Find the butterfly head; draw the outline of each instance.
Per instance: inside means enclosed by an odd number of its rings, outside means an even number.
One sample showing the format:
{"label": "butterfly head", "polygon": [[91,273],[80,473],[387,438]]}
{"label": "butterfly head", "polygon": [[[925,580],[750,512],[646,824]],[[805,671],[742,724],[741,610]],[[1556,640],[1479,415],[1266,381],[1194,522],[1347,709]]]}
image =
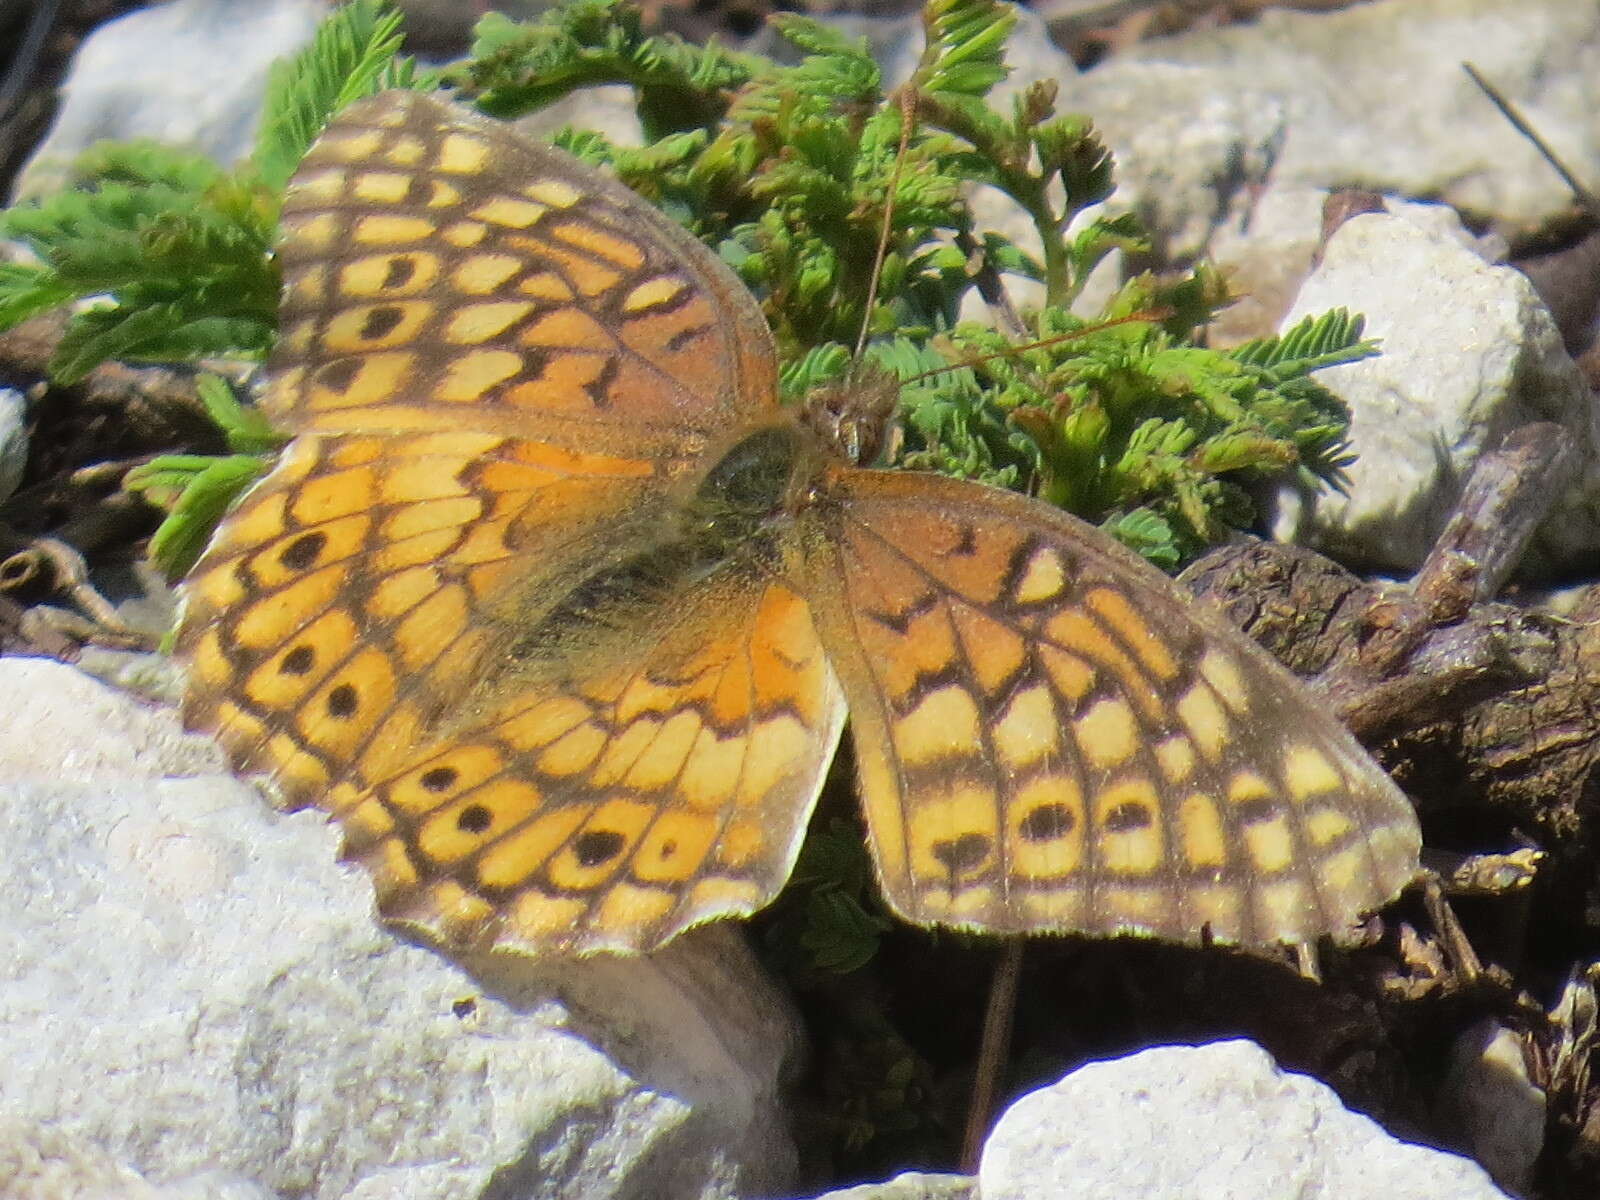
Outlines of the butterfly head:
{"label": "butterfly head", "polygon": [[824,384],[814,389],[806,396],[799,413],[802,424],[813,432],[832,455],[857,466],[865,466],[876,462],[886,449],[891,449],[898,433],[894,420],[899,400],[900,380],[884,368],[866,360],[860,360],[842,379]]}

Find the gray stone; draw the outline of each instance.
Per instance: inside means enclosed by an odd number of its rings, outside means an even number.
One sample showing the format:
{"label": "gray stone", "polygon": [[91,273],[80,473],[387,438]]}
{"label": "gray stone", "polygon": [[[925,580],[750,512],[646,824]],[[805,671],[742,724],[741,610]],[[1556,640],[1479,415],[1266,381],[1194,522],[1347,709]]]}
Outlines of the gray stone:
{"label": "gray stone", "polygon": [[1205,251],[1212,231],[1248,208],[1264,186],[1327,188],[1358,186],[1402,196],[1428,196],[1505,224],[1522,225],[1558,212],[1571,202],[1565,187],[1460,69],[1461,61],[1473,61],[1522,108],[1581,178],[1600,176],[1600,129],[1591,116],[1600,103],[1600,81],[1590,67],[1600,44],[1600,7],[1563,0],[1507,5],[1501,0],[1409,0],[1405,3],[1355,5],[1336,12],[1303,13],[1268,8],[1250,23],[1150,40],[1064,84],[1062,108],[1090,114],[1116,154],[1122,204],[1135,206],[1171,255],[1181,257]]}
{"label": "gray stone", "polygon": [[76,157],[97,140],[147,138],[200,151],[227,165],[246,156],[253,147],[268,71],[276,59],[298,52],[330,10],[324,0],[175,0],[168,4],[136,10],[99,27],[80,45],[62,89],[61,105],[49,134],[24,167],[14,190],[18,200],[59,189]]}
{"label": "gray stone", "polygon": [[143,699],[174,706],[181,702],[187,680],[185,670],[169,656],[158,651],[130,650],[99,646],[91,642],[80,647],[74,664],[78,670],[112,686],[119,691],[136,695]]}
{"label": "gray stone", "polygon": [[1270,176],[1287,128],[1287,100],[1262,90],[1223,85],[1221,73],[1178,64],[1114,61],[1064,87],[1059,109],[1086,113],[1114,154],[1117,191],[1109,203],[1112,210],[1133,210],[1150,235],[1156,254],[1164,261],[1179,261],[1203,253],[1223,216]]}
{"label": "gray stone", "polygon": [[1268,186],[1246,207],[1234,212],[1216,232],[1208,249],[1213,262],[1226,273],[1231,291],[1239,298],[1216,317],[1209,330],[1212,345],[1229,346],[1274,333],[1311,269],[1321,236],[1323,206],[1330,193],[1325,189],[1301,185]]}
{"label": "gray stone", "polygon": [[1441,1089],[1441,1109],[1463,1134],[1475,1157],[1501,1186],[1515,1193],[1526,1194],[1532,1187],[1536,1162],[1544,1146],[1547,1117],[1547,1094],[1531,1081],[1523,1049],[1525,1036],[1488,1017],[1462,1032],[1451,1049],[1450,1066]]}
{"label": "gray stone", "polygon": [[151,1180],[224,1172],[270,1192],[312,1200],[445,1200],[496,1197],[720,1197],[778,1192],[789,1185],[795,1157],[775,1097],[796,1036],[789,1012],[755,967],[736,929],[709,927],[648,958],[541,963],[505,958],[464,967],[394,937],[375,921],[365,874],[336,863],[337,835],[319,813],[274,814],[253,788],[227,775],[211,742],[182,733],[172,710],[148,706],[53,661],[0,658],[0,835],[8,846],[0,907],[0,1118],[52,1130]]}
{"label": "gray stone", "polygon": [[979,1172],[979,1194],[983,1200],[1096,1200],[1106,1197],[1137,1197],[1141,1200],[1506,1200],[1479,1166],[1463,1158],[1395,1140],[1368,1118],[1345,1110],[1331,1089],[1309,1077],[1282,1072],[1256,1044],[1241,1040],[1200,1046],[1160,1046],[1123,1059],[1090,1064],[1011,1105],[988,1138]]}
{"label": "gray stone", "polygon": [[1307,280],[1282,324],[1285,329],[1305,316],[1341,306],[1366,316],[1368,335],[1380,339],[1382,353],[1374,359],[1321,371],[1316,378],[1351,406],[1351,442],[1357,454],[1349,493],[1281,491],[1271,529],[1276,538],[1312,544],[1338,557],[1400,571],[1415,570],[1447,520],[1476,458],[1521,424],[1538,420],[1558,422],[1574,436],[1587,472],[1559,502],[1536,536],[1524,565],[1532,573],[1581,563],[1600,546],[1600,419],[1543,303],[1525,277],[1511,268],[1490,265],[1454,235],[1424,228],[1414,218],[1368,213],[1348,221],[1329,240],[1320,266]]}

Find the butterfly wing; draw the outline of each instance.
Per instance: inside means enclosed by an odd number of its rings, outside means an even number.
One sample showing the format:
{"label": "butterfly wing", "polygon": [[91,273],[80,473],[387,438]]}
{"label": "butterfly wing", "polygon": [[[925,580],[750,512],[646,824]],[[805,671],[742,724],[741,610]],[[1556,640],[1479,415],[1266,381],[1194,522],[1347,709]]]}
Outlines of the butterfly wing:
{"label": "butterfly wing", "polygon": [[281,218],[284,285],[281,330],[266,411],[290,432],[400,431],[467,428],[529,437],[583,451],[623,452],[656,460],[696,455],[708,438],[772,413],[776,407],[776,371],[769,333],[752,299],[726,267],[690,234],[617,182],[496,122],[429,95],[394,90],[349,106],[330,124],[291,180]]}
{"label": "butterfly wing", "polygon": [[352,767],[377,779],[393,755],[439,724],[479,685],[490,662],[514,639],[518,621],[554,609],[567,587],[607,559],[595,545],[594,514],[603,512],[622,525],[660,495],[651,465],[632,458],[571,453],[547,445],[488,434],[456,433],[301,435],[283,452],[275,468],[224,522],[184,586],[184,612],[176,649],[192,664],[183,712],[190,726],[217,733],[238,769],[268,771],[289,804],[315,803]]}
{"label": "butterfly wing", "polygon": [[806,585],[824,642],[849,702],[867,823],[885,895],[909,920],[994,931],[1140,932],[1193,942],[1205,926],[1217,940],[1248,943],[1305,940],[1339,930],[1391,899],[1416,873],[1419,835],[1412,807],[1331,715],[1268,655],[1135,556],[1084,524],[1042,504],[975,484],[923,475],[835,469],[805,518]]}
{"label": "butterfly wing", "polygon": [[[674,519],[728,445],[778,412],[772,343],[753,301],[710,252],[623,187],[501,125],[425,95],[392,92],[351,106],[330,125],[292,181],[283,216],[284,309],[265,408],[296,440],[228,519],[188,582],[178,650],[193,664],[185,721],[218,734],[237,768],[266,772],[288,803],[319,803],[344,823],[350,852],[374,869],[384,911],[450,943],[498,941],[527,950],[641,949],[700,919],[754,908],[785,875],[840,724],[837,689],[815,649],[804,604],[757,571],[695,582],[641,568],[681,536]],[[628,637],[608,643],[582,615],[606,580],[649,586],[661,614],[622,598]],[[624,641],[638,653],[627,671],[615,651]]]}
{"label": "butterfly wing", "polygon": [[[217,733],[238,769],[265,771],[289,803],[316,803],[341,821],[348,854],[370,868],[384,915],[447,947],[502,945],[532,953],[649,949],[697,922],[759,909],[786,879],[843,724],[843,703],[800,596],[750,563],[726,564],[708,576],[653,566],[652,552],[670,556],[671,543],[607,568],[581,522],[556,516],[638,485],[621,462],[478,434],[438,434],[388,440],[354,434],[296,439],[275,471],[225,523],[189,585],[179,648],[192,661],[187,723]],[[592,558],[541,612],[505,606],[537,564],[587,550]]]}
{"label": "butterfly wing", "polygon": [[326,803],[346,828],[347,852],[373,871],[380,908],[390,918],[449,946],[496,944],[537,952],[647,951],[702,920],[751,913],[770,901],[787,878],[842,727],[843,700],[815,637],[806,603],[782,584],[731,572],[656,603],[610,654],[583,654],[573,669],[545,679],[539,662],[517,686],[499,687],[427,744],[395,760],[379,778],[349,777],[334,786]]}

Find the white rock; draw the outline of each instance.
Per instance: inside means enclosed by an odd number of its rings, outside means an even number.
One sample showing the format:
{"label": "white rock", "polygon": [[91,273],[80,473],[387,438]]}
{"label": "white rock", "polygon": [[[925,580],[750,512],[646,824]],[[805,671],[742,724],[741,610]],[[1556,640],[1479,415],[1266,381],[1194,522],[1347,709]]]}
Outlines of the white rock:
{"label": "white rock", "polygon": [[643,145],[644,139],[632,89],[622,85],[606,85],[581,89],[515,121],[516,127],[527,136],[546,141],[565,127],[598,132],[617,146],[636,147]]}
{"label": "white rock", "polygon": [[278,1200],[273,1194],[241,1176],[223,1172],[207,1172],[155,1185],[115,1162],[97,1148],[79,1143],[56,1127],[0,1118],[0,1195],[10,1200]]}
{"label": "white rock", "polygon": [[1062,109],[1090,114],[1116,154],[1124,202],[1138,209],[1175,256],[1205,251],[1211,230],[1250,206],[1263,186],[1329,188],[1356,186],[1403,196],[1430,196],[1507,224],[1524,225],[1561,210],[1571,202],[1565,186],[1493,107],[1459,67],[1471,60],[1518,104],[1581,178],[1600,176],[1600,128],[1591,117],[1600,99],[1591,65],[1600,47],[1600,6],[1553,0],[1506,5],[1502,0],[1408,0],[1404,3],[1354,5],[1335,12],[1302,13],[1268,8],[1254,22],[1149,40],[1064,84]]}
{"label": "white rock", "polygon": [[[1323,238],[1323,209],[1331,194],[1328,189],[1292,184],[1270,184],[1253,198],[1248,209],[1237,212],[1219,229],[1209,245],[1210,259],[1227,273],[1231,290],[1240,297],[1209,326],[1211,345],[1232,345],[1276,331],[1314,265],[1313,260]],[[1460,216],[1447,206],[1386,198],[1383,205],[1387,212],[1460,243],[1489,263],[1503,262],[1508,250],[1505,240],[1495,234],[1474,235],[1461,224]]]}
{"label": "white rock", "polygon": [[335,864],[337,836],[317,812],[275,815],[250,787],[227,776],[211,743],[182,733],[172,711],[144,705],[52,661],[0,658],[0,835],[8,849],[0,905],[0,1117],[54,1130],[153,1180],[224,1171],[275,1193],[319,1200],[448,1200],[494,1193],[508,1197],[718,1197],[783,1190],[795,1158],[775,1102],[780,1074],[796,1039],[789,1015],[758,973],[734,929],[708,929],[651,958],[543,964],[509,959],[480,965],[477,975],[390,935],[375,922],[365,875]]}
{"label": "white rock", "polygon": [[829,1192],[819,1196],[814,1200],[976,1200],[976,1181],[968,1176],[914,1172],[906,1172],[882,1182],[865,1184]]}
{"label": "white rock", "polygon": [[1313,1078],[1282,1072],[1256,1044],[1241,1040],[1198,1046],[1162,1046],[1120,1060],[1092,1063],[1014,1103],[1001,1118],[986,1144],[978,1176],[981,1200],[1102,1200],[1106,1197],[1136,1197],[1140,1200],[1506,1200],[1479,1166],[1463,1158],[1394,1140],[1369,1118],[1346,1111],[1333,1091]]}
{"label": "white rock", "polygon": [[63,86],[61,105],[50,132],[23,169],[15,188],[16,200],[59,189],[74,159],[97,140],[148,138],[201,151],[227,165],[246,156],[253,147],[268,71],[274,60],[298,52],[330,10],[324,0],[175,0],[168,4],[136,10],[99,27],[80,45]]}
{"label": "white rock", "polygon": [[1271,529],[1276,538],[1312,544],[1338,557],[1401,571],[1414,570],[1442,529],[1478,456],[1523,423],[1539,420],[1558,422],[1573,435],[1588,473],[1565,496],[1538,532],[1524,565],[1534,572],[1581,562],[1600,548],[1600,419],[1545,307],[1524,275],[1510,268],[1490,265],[1452,234],[1426,229],[1413,218],[1368,213],[1351,219],[1329,239],[1321,265],[1306,281],[1282,324],[1285,329],[1305,316],[1341,306],[1365,315],[1367,335],[1380,339],[1382,353],[1374,359],[1321,371],[1315,377],[1351,406],[1351,441],[1357,454],[1349,493],[1281,491]]}

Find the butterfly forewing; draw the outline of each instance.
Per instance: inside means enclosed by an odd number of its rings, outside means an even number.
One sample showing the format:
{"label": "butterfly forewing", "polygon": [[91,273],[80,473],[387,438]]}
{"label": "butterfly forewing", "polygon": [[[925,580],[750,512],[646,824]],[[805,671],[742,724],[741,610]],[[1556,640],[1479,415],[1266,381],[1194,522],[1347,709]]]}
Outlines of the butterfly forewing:
{"label": "butterfly forewing", "polygon": [[811,587],[823,640],[849,700],[867,824],[886,897],[907,919],[989,930],[1135,931],[1192,941],[1205,929],[1218,940],[1252,943],[1308,939],[1343,928],[1390,899],[1415,873],[1419,834],[1410,805],[1337,723],[1274,661],[1152,569],[1081,522],[1032,501],[969,483],[923,475],[834,470],[806,521]]}
{"label": "butterfly forewing", "polygon": [[770,336],[746,292],[702,244],[624,187],[499,123],[421,93],[389,92],[346,108],[308,154],[289,187],[282,218],[283,311],[267,412],[290,431],[466,428],[522,435],[583,450],[615,449],[657,461],[696,452],[708,434],[773,409],[777,398]]}

